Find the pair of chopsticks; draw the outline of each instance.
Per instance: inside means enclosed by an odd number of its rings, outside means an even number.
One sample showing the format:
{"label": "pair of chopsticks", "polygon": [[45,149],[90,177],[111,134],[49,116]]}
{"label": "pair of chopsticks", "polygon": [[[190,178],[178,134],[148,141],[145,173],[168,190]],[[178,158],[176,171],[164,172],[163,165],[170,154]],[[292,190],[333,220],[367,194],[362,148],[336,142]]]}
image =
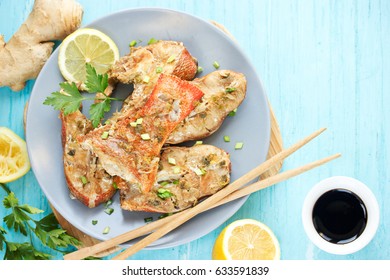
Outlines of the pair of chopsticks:
{"label": "pair of chopsticks", "polygon": [[294,169],[286,171],[249,185],[245,186],[249,182],[258,177],[267,170],[299,149],[326,130],[326,128],[322,128],[272,157],[221,190],[203,201],[194,207],[145,225],[141,227],[120,235],[111,239],[92,246],[83,248],[77,251],[64,255],[64,260],[79,260],[128,241],[144,235],[149,234],[141,240],[128,248],[113,258],[116,260],[124,260],[176,228],[195,216],[205,211],[234,200],[270,186],[298,175],[328,162],[341,156],[341,154],[336,154]]}

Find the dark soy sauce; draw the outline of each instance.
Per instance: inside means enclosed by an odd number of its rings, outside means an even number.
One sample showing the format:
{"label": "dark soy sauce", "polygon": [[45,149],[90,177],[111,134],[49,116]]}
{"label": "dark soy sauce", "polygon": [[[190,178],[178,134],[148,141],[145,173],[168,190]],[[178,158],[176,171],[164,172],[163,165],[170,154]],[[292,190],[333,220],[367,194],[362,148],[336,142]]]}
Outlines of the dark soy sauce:
{"label": "dark soy sauce", "polygon": [[339,244],[345,244],[355,240],[360,236],[366,227],[367,219],[367,213],[366,208],[362,200],[354,193],[345,189],[333,189],[323,194],[316,202],[313,209],[312,217],[315,228],[322,238],[332,243]]}

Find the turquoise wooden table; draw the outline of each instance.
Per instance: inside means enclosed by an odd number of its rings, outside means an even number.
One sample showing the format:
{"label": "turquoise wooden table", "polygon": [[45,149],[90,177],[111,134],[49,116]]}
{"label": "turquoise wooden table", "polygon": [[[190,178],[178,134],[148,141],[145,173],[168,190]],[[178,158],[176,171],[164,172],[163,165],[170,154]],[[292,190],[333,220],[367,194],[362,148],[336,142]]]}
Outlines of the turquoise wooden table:
{"label": "turquoise wooden table", "polygon": [[[336,1],[277,1],[273,0],[239,1],[214,0],[150,1],[118,0],[105,1],[79,0],[84,8],[83,24],[87,24],[100,17],[119,10],[138,7],[164,7],[186,12],[207,20],[212,19],[226,26],[237,39],[256,67],[278,119],[286,147],[320,127],[328,127],[328,132],[287,160],[282,168],[286,170],[340,151],[344,157],[329,164],[251,196],[242,208],[219,228],[196,241],[177,247],[157,251],[144,250],[134,255],[132,259],[211,259],[211,249],[218,234],[229,223],[240,218],[252,218],[262,221],[274,231],[280,242],[283,259],[390,259],[390,209],[387,205],[390,200],[390,109],[390,1],[356,1],[352,0]],[[354,177],[366,183],[377,197],[381,213],[380,225],[376,235],[370,244],[359,252],[345,256],[331,255],[316,248],[306,236],[301,221],[301,209],[306,194],[314,184],[323,179],[334,175],[342,175]],[[30,80],[21,92],[13,92],[8,88],[0,88],[0,126],[7,126],[23,137],[23,109],[35,82]],[[34,1],[0,0],[0,31],[7,41],[28,15]],[[45,210],[45,215],[51,211],[47,202],[31,170],[26,176],[8,185],[21,201]],[[9,213],[0,206],[0,218]],[[26,241],[23,237],[16,235],[11,240]],[[0,190],[0,198],[5,194]],[[61,258],[61,254],[56,254],[56,258]]]}

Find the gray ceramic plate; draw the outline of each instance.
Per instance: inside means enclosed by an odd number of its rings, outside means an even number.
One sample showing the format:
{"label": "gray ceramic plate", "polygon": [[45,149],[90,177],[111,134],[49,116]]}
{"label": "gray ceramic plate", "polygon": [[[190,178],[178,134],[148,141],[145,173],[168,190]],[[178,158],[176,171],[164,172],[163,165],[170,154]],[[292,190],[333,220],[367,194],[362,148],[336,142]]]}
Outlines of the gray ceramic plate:
{"label": "gray ceramic plate", "polygon": [[[103,31],[117,43],[121,55],[128,54],[128,44],[133,40],[142,40],[144,45],[151,38],[182,41],[193,56],[197,58],[200,66],[204,68],[203,75],[215,70],[212,65],[214,61],[218,61],[222,69],[229,69],[244,73],[247,79],[247,97],[239,108],[236,116],[227,118],[220,129],[213,135],[203,141],[224,149],[230,153],[232,162],[232,180],[235,180],[265,160],[268,150],[270,135],[270,126],[269,111],[265,94],[260,81],[251,63],[236,43],[213,25],[196,17],[180,12],[162,9],[148,8],[128,10],[109,15],[94,22],[88,26]],[[41,187],[51,204],[71,223],[86,234],[101,240],[105,240],[143,225],[145,217],[155,217],[159,215],[140,212],[129,212],[120,210],[118,193],[113,199],[114,213],[110,216],[104,213],[104,205],[91,210],[76,200],[70,199],[63,171],[61,137],[61,125],[57,112],[51,107],[41,104],[50,93],[59,89],[59,83],[63,81],[57,65],[58,50],[56,50],[45,65],[35,83],[29,103],[27,118],[26,137],[32,168]],[[180,245],[201,237],[219,226],[236,212],[246,200],[243,198],[199,215],[179,228],[152,244],[149,248],[164,248]],[[131,88],[127,86],[119,86],[116,91],[116,96],[126,96]],[[236,141],[245,142],[242,150],[233,150]],[[105,236],[102,231],[107,225],[112,229]],[[226,144],[223,140],[224,135],[230,136],[231,142]],[[92,225],[91,220],[98,220],[98,225]]]}

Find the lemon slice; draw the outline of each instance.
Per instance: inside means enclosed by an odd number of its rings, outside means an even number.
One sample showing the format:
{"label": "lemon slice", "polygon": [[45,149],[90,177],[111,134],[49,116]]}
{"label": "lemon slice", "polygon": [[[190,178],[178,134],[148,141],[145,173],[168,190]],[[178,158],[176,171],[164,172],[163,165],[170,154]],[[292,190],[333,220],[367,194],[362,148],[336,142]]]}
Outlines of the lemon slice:
{"label": "lemon slice", "polygon": [[58,62],[60,71],[65,79],[70,82],[83,83],[86,78],[86,69],[85,64],[90,63],[96,70],[99,75],[107,72],[107,71],[114,62],[119,59],[119,53],[118,48],[112,39],[102,32],[95,29],[87,28],[83,28],[77,30],[65,38],[62,43],[59,50]]}
{"label": "lemon slice", "polygon": [[15,180],[23,176],[29,171],[30,167],[30,163],[28,158],[27,149],[25,141],[8,128],[4,127],[0,127],[0,183],[7,183]]}
{"label": "lemon slice", "polygon": [[255,220],[249,219],[242,219],[234,222],[227,226],[220,234],[215,242],[212,254],[212,258],[215,260],[276,260],[280,259],[280,248],[279,243],[273,232],[264,224]]}

